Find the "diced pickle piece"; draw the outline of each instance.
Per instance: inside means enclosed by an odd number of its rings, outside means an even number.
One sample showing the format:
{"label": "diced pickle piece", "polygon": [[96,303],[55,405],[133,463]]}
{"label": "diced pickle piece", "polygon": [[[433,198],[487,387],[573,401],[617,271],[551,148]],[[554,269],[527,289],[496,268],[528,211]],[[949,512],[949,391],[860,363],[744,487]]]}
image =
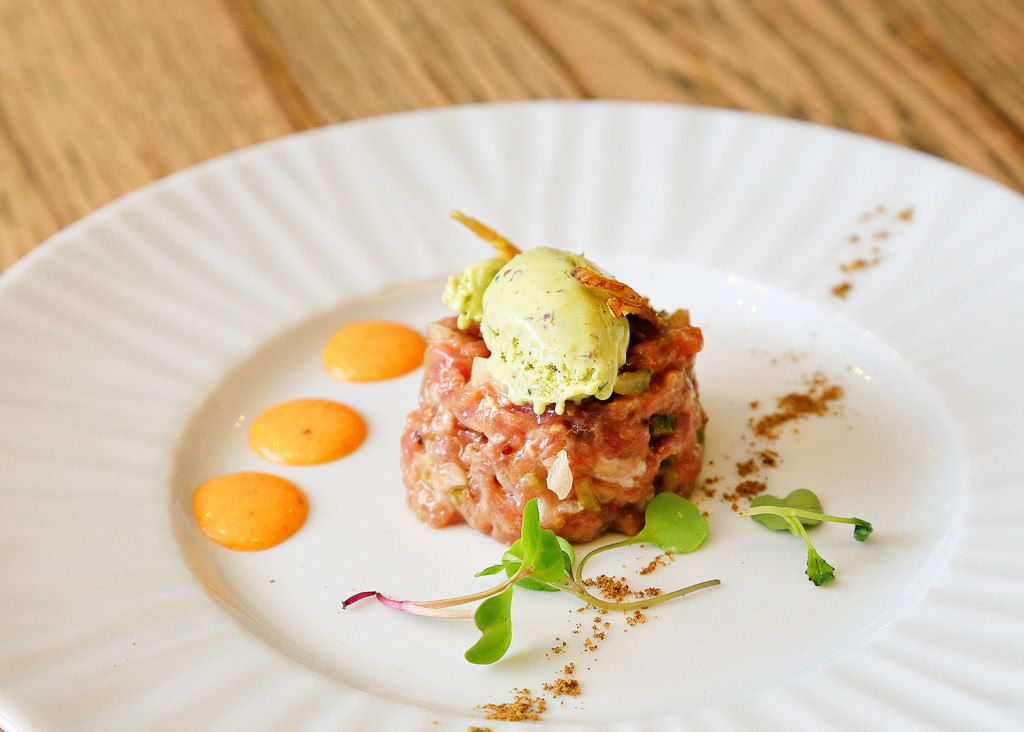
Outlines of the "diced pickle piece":
{"label": "diced pickle piece", "polygon": [[648,427],[650,435],[653,438],[669,435],[675,432],[678,426],[676,415],[666,414],[656,414],[651,416]]}
{"label": "diced pickle piece", "polygon": [[613,390],[614,393],[622,395],[634,395],[642,393],[649,389],[652,376],[652,371],[645,369],[631,372],[620,372],[617,377]]}

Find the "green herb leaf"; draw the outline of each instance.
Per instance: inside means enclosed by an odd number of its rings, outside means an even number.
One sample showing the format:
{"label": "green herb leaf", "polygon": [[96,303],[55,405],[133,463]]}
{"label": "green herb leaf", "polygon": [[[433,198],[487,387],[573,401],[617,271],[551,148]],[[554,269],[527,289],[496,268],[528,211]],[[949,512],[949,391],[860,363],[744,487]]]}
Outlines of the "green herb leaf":
{"label": "green herb leaf", "polygon": [[474,616],[475,625],[482,633],[481,638],[464,653],[466,660],[475,664],[491,664],[502,658],[510,646],[512,637],[511,606],[513,587],[510,586],[500,593],[485,600],[478,606]]}
{"label": "green herb leaf", "polygon": [[521,546],[522,552],[522,567],[530,569],[530,576],[541,582],[559,582],[564,574],[565,568],[562,547],[553,531],[540,528],[537,499],[530,499],[524,507],[522,518]]}
{"label": "green herb leaf", "polygon": [[[595,607],[607,610],[629,611],[652,606],[719,584],[720,580],[710,580],[634,602],[613,602],[591,595],[577,578],[586,560],[596,552],[640,541],[653,542],[667,551],[679,552],[692,551],[702,543],[707,533],[707,523],[693,504],[671,493],[650,503],[648,510],[650,525],[646,532],[619,543],[605,546],[591,552],[577,564],[572,545],[549,530],[540,528],[538,502],[533,498],[524,506],[521,537],[504,553],[500,564],[492,565],[478,572],[477,576],[493,575],[504,571],[508,578],[494,587],[467,595],[439,600],[414,601],[396,600],[374,591],[358,592],[343,602],[343,608],[368,597],[375,597],[381,604],[401,612],[440,617],[473,617],[482,637],[464,653],[466,660],[475,664],[489,664],[500,660],[510,647],[512,635],[511,606],[514,586],[546,591],[564,591]],[[450,609],[473,602],[479,602],[475,612]]]}
{"label": "green herb leaf", "polygon": [[808,554],[806,575],[817,586],[821,586],[835,579],[834,568],[825,561],[817,552],[812,550]]}
{"label": "green herb leaf", "polygon": [[805,527],[813,527],[824,521],[854,524],[854,538],[859,541],[864,541],[873,531],[870,523],[861,519],[833,516],[824,514],[819,500],[813,492],[802,488],[792,492],[783,499],[768,495],[763,495],[752,501],[750,507],[741,512],[741,516],[749,516],[766,527],[775,530],[788,530],[804,539],[808,550],[806,575],[817,587],[832,581],[835,577],[833,567],[820,556],[810,540]]}
{"label": "green herb leaf", "polygon": [[[507,576],[510,578],[518,573],[522,565],[523,555],[522,544],[522,540],[516,540],[505,553],[503,556],[503,564],[499,566],[504,568]],[[530,576],[525,576],[519,580],[516,584],[521,587],[528,590],[535,591],[558,592],[558,588],[539,581]]]}
{"label": "green herb leaf", "polygon": [[571,576],[576,560],[575,552],[572,544],[563,538],[558,536],[555,536],[563,554],[564,568],[566,572]]}
{"label": "green herb leaf", "polygon": [[524,561],[531,562],[540,542],[541,529],[539,522],[539,511],[537,499],[531,499],[524,505],[521,521],[521,537],[518,541],[522,548]]}
{"label": "green herb leaf", "polygon": [[674,493],[660,493],[648,505],[645,515],[645,524],[642,530],[632,538],[632,543],[651,543],[670,553],[689,553],[700,547],[708,535],[708,522],[694,503]]}
{"label": "green herb leaf", "polygon": [[558,587],[550,586],[565,584],[567,575],[571,576],[572,570],[575,563],[575,553],[571,544],[549,530],[541,529],[539,525],[539,514],[536,499],[531,499],[524,508],[522,537],[512,544],[502,557],[502,567],[510,578],[516,574],[525,566],[530,566],[529,575],[519,580],[517,584],[525,589],[536,591],[558,591]]}
{"label": "green herb leaf", "polygon": [[[796,489],[784,498],[763,494],[754,499],[751,503],[751,508],[762,506],[776,506],[800,509],[819,514],[823,511],[821,503],[816,494],[807,489]],[[770,514],[753,515],[753,520],[772,530],[788,530],[792,531],[792,527],[778,515]],[[807,528],[821,524],[820,520],[800,518],[800,522]]]}
{"label": "green herb leaf", "polygon": [[857,541],[864,542],[873,531],[872,525],[868,522],[861,519],[854,518],[855,523],[854,530],[854,537]]}
{"label": "green herb leaf", "polygon": [[507,568],[505,564],[496,564],[498,565],[493,565],[486,568],[478,572],[473,576],[478,577],[487,576],[499,573]]}
{"label": "green herb leaf", "polygon": [[565,571],[564,555],[556,535],[550,530],[542,529],[540,533],[530,572],[530,576],[541,582],[556,583],[562,581]]}
{"label": "green herb leaf", "polygon": [[576,571],[580,576],[587,562],[596,555],[606,551],[640,543],[652,543],[668,553],[688,553],[697,549],[706,539],[708,532],[708,522],[694,503],[676,494],[666,492],[656,495],[646,507],[644,528],[634,536],[623,540],[595,548],[581,559]]}

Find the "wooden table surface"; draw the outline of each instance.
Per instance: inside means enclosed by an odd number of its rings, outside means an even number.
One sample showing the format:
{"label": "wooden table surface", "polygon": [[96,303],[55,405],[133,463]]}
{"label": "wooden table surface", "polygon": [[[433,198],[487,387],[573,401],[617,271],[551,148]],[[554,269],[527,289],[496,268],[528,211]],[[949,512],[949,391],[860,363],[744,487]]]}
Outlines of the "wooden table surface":
{"label": "wooden table surface", "polygon": [[458,103],[547,98],[606,98],[654,100],[743,109],[809,120],[870,135],[937,155],[1024,191],[1024,2],[1020,0],[218,0],[0,0],[0,271],[61,228],[107,202],[153,180],[213,156],[295,131],[372,115]]}

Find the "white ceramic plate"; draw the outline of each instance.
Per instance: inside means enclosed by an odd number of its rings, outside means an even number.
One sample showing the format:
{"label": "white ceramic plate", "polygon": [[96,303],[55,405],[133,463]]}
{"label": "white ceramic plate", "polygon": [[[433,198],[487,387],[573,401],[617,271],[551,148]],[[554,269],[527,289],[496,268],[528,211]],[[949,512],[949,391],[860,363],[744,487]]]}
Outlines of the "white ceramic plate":
{"label": "white ceramic plate", "polygon": [[[583,695],[549,700],[542,725],[568,729],[1014,728],[1024,722],[1024,493],[1022,481],[1024,201],[1010,190],[921,154],[815,126],[733,112],[655,105],[553,102],[447,109],[344,124],[259,146],[167,178],[99,211],[55,237],[0,278],[0,725],[7,731],[172,729],[500,729],[475,708],[511,700],[514,687],[539,691],[574,660]],[[445,313],[438,296],[442,278],[488,250],[446,215],[455,206],[488,222],[523,246],[546,244],[582,251],[666,308],[689,307],[707,340],[697,365],[709,423],[709,457],[727,486],[744,451],[749,404],[801,388],[805,375],[819,370],[845,389],[842,414],[809,421],[775,445],[784,462],[767,476],[773,493],[810,486],[832,512],[871,519],[876,533],[861,545],[840,525],[818,528],[814,543],[837,570],[837,582],[817,589],[803,577],[803,544],[739,518],[719,496],[702,502],[712,525],[708,545],[642,579],[635,572],[656,554],[638,547],[592,567],[665,588],[719,576],[723,585],[657,608],[635,628],[615,617],[596,653],[582,649],[594,620],[567,597],[517,592],[513,648],[501,664],[481,669],[461,660],[476,633],[470,623],[396,615],[371,602],[340,611],[342,598],[367,587],[414,599],[455,594],[484,586],[472,573],[498,559],[501,547],[467,529],[427,530],[406,511],[397,465],[397,435],[417,392],[419,374],[369,386],[333,383],[316,362],[324,338],[348,319],[386,316],[418,326]],[[299,483],[311,500],[310,521],[295,537],[266,552],[231,553],[197,535],[187,507],[196,484],[223,471],[268,468],[244,446],[247,419],[274,401],[313,394],[338,399],[362,409],[371,426],[367,444],[351,457],[325,466],[277,471]],[[849,274],[839,268],[860,258],[880,261]],[[845,279],[854,285],[844,299],[830,290]]]}

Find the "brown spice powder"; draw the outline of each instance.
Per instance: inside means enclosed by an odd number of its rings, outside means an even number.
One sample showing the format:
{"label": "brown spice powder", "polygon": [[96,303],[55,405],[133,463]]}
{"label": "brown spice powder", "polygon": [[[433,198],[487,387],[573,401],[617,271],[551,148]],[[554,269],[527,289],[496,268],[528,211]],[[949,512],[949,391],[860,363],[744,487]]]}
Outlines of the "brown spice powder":
{"label": "brown spice powder", "polygon": [[647,565],[637,572],[641,575],[647,575],[653,573],[658,566],[667,566],[668,563],[674,561],[674,557],[670,554],[664,553],[657,556]]}
{"label": "brown spice powder", "polygon": [[767,490],[767,485],[764,481],[744,480],[738,484],[732,493],[723,493],[722,498],[731,503],[731,508],[735,511],[739,511],[739,501],[742,499],[751,499]]}
{"label": "brown spice powder", "polygon": [[544,691],[551,693],[554,697],[565,696],[571,696],[575,697],[580,695],[581,689],[578,680],[573,678],[575,671],[575,664],[571,663],[565,666],[562,670],[562,676],[550,684],[544,682],[543,687]]}
{"label": "brown spice powder", "polygon": [[758,471],[758,467],[753,458],[752,458],[740,463],[736,463],[737,474],[741,477],[746,477]]}
{"label": "brown spice powder", "polygon": [[634,626],[642,623],[646,623],[647,619],[646,615],[639,610],[635,610],[632,615],[626,617],[626,621],[630,626]]}
{"label": "brown spice powder", "polygon": [[528,689],[512,689],[513,701],[503,703],[482,705],[477,708],[484,712],[487,719],[502,721],[540,721],[542,715],[547,709],[546,702],[543,697],[531,697],[532,692]]}
{"label": "brown spice powder", "polygon": [[[869,238],[876,242],[883,243],[889,240],[912,222],[914,218],[915,209],[911,206],[898,211],[890,212],[886,206],[881,205],[870,211],[866,212],[859,217],[858,223],[863,226],[871,222],[871,230],[848,235],[845,241],[858,248],[865,239]],[[839,264],[839,271],[852,275],[874,267],[882,263],[887,254],[875,246],[870,252],[870,257],[860,256],[850,261]],[[848,280],[830,287],[830,291],[833,296],[841,299],[846,298],[854,285]]]}
{"label": "brown spice powder", "polygon": [[600,594],[606,599],[615,602],[621,602],[633,594],[624,578],[616,579],[603,574],[591,579],[584,580],[583,584],[587,586],[596,587]]}
{"label": "brown spice powder", "polygon": [[552,684],[544,684],[544,689],[550,693],[555,697],[564,696],[579,696],[581,692],[578,680],[573,679],[559,678]]}
{"label": "brown spice powder", "polygon": [[844,281],[830,288],[831,295],[841,299],[845,299],[854,286],[850,281]]}
{"label": "brown spice powder", "polygon": [[840,385],[828,384],[826,377],[819,373],[811,378],[806,392],[799,393],[793,392],[777,399],[777,409],[749,423],[755,436],[774,440],[780,436],[782,426],[809,416],[824,416],[834,407],[833,402],[839,401],[845,395]]}
{"label": "brown spice powder", "polygon": [[[730,504],[733,511],[740,511],[740,501],[754,498],[768,489],[764,471],[780,466],[782,459],[778,451],[763,445],[780,439],[786,427],[803,420],[813,417],[842,413],[843,387],[832,382],[820,371],[804,377],[804,390],[794,392],[775,398],[776,408],[771,412],[750,417],[747,422],[748,434],[743,435],[747,453],[745,458],[733,464],[738,481],[732,488],[723,488],[720,492],[709,487],[727,479],[723,474],[704,476],[699,490],[704,497],[711,498],[717,495]],[[763,400],[751,400],[748,406],[755,412],[759,410]]]}
{"label": "brown spice powder", "polygon": [[839,265],[839,269],[843,272],[848,273],[852,273],[868,269],[881,263],[882,259],[880,255],[876,255],[874,258],[868,259],[860,257],[849,262],[843,263]]}

